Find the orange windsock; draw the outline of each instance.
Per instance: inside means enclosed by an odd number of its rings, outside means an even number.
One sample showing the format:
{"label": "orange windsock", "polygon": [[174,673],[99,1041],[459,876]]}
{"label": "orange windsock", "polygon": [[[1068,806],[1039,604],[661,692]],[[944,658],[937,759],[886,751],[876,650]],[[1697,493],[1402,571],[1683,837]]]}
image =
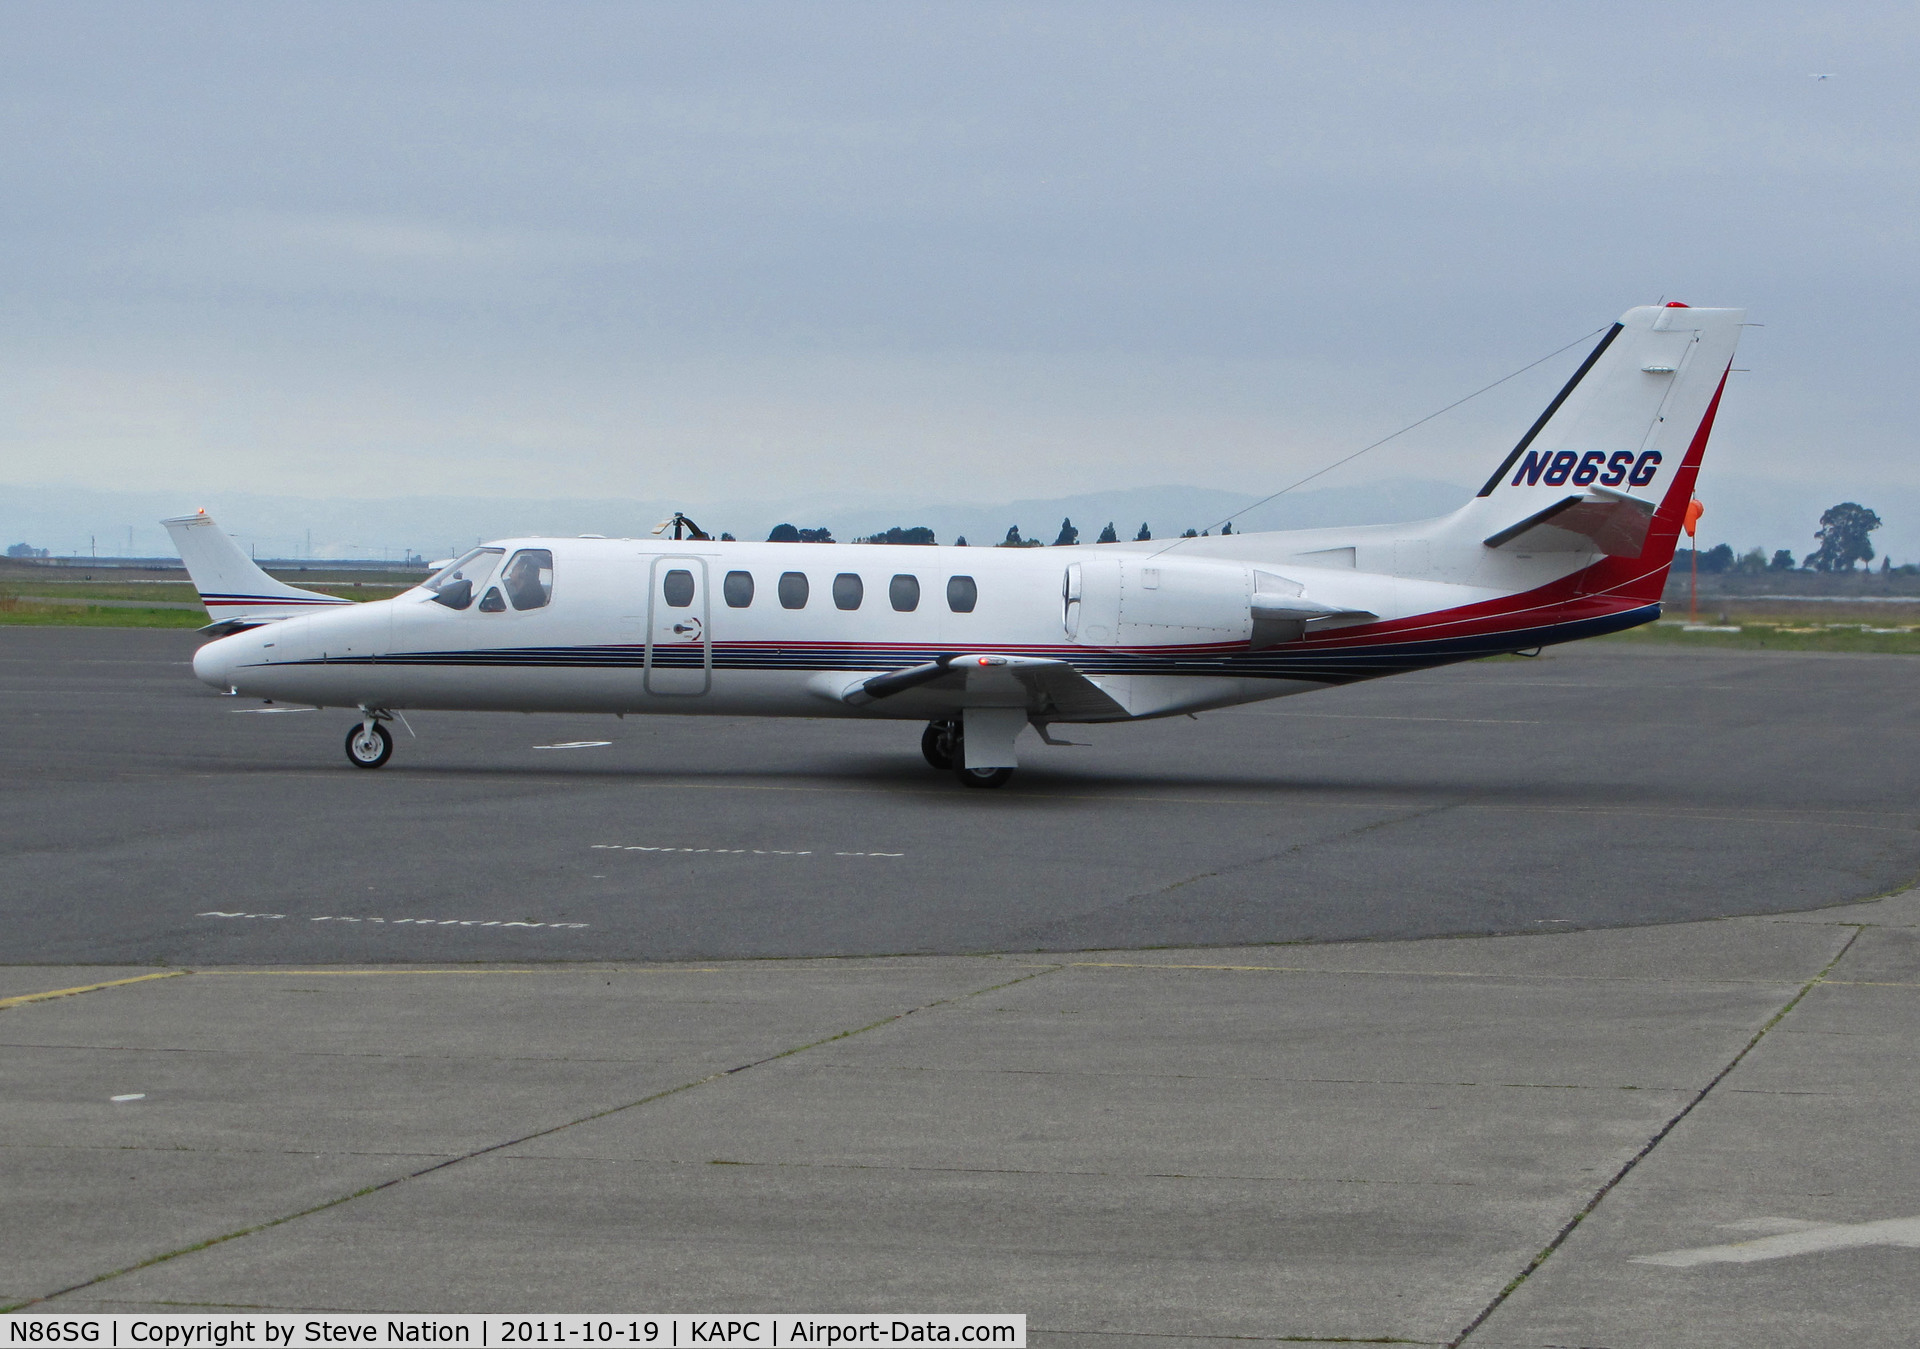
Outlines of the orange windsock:
{"label": "orange windsock", "polygon": [[1700,501],[1693,499],[1686,508],[1683,519],[1683,528],[1689,537],[1695,537],[1698,522],[1704,514],[1704,507]]}

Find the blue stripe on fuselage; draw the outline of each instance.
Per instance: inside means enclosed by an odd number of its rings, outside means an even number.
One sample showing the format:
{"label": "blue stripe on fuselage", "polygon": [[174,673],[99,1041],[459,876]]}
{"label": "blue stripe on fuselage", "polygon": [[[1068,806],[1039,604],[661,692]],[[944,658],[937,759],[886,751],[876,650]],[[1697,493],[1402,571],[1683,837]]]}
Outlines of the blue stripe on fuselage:
{"label": "blue stripe on fuselage", "polygon": [[[1347,683],[1613,633],[1655,620],[1661,605],[1653,604],[1610,615],[1467,636],[1408,642],[1383,640],[1366,644],[1316,649],[1312,643],[1296,643],[1261,651],[1157,656],[1087,647],[975,646],[973,652],[1018,651],[1062,659],[1086,675],[1191,675]],[[286,665],[388,665],[469,668],[641,668],[648,662],[645,645],[532,647],[333,657],[278,663]],[[822,671],[894,670],[957,650],[954,644],[785,646],[777,643],[716,644],[712,652],[713,670]],[[654,669],[698,669],[705,664],[702,647],[661,647],[653,650]]]}

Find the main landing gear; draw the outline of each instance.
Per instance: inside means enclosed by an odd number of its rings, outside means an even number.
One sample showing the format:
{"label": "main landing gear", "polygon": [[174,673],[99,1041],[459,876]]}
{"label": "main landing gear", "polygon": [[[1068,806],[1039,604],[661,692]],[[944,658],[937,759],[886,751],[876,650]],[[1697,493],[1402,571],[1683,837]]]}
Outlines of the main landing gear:
{"label": "main landing gear", "polygon": [[994,788],[1004,785],[1014,773],[1013,767],[995,767],[993,768],[960,768],[955,771],[960,781],[964,786],[976,788]]}
{"label": "main landing gear", "polygon": [[964,727],[961,719],[933,719],[922,734],[921,749],[926,761],[936,770],[953,771],[963,785],[975,788],[994,788],[1004,785],[1014,773],[1013,767],[971,768],[964,767]]}
{"label": "main landing gear", "polygon": [[391,756],[393,746],[392,738],[382,722],[389,716],[386,712],[368,711],[364,720],[349,731],[345,743],[347,757],[354,766],[364,769],[376,769],[384,765]]}
{"label": "main landing gear", "polygon": [[952,770],[960,758],[963,732],[962,724],[957,718],[930,721],[921,739],[922,753],[929,765],[937,770]]}

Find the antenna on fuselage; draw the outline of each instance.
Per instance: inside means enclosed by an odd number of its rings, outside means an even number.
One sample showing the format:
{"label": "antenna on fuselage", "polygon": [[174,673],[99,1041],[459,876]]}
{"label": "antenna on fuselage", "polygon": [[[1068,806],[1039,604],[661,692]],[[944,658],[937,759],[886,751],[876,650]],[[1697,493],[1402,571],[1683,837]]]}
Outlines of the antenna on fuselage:
{"label": "antenna on fuselage", "polygon": [[657,535],[664,533],[670,526],[673,531],[672,537],[676,540],[711,541],[711,536],[681,512],[676,511],[670,519],[657,525],[652,532]]}

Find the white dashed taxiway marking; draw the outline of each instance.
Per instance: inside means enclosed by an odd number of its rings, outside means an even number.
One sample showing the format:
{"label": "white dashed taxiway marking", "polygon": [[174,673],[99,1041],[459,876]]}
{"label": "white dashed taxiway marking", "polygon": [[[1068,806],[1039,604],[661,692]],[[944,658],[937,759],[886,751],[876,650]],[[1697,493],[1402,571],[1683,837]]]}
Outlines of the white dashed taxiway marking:
{"label": "white dashed taxiway marking", "polygon": [[559,750],[609,746],[614,742],[602,740],[593,741],[565,742],[542,745],[536,745],[531,748],[538,750]]}
{"label": "white dashed taxiway marking", "polygon": [[1747,1263],[1836,1250],[1874,1246],[1920,1247],[1920,1218],[1890,1219],[1852,1224],[1826,1224],[1790,1219],[1762,1218],[1726,1225],[1738,1229],[1770,1231],[1774,1234],[1740,1242],[1631,1257],[1632,1262],[1680,1268],[1713,1263]]}
{"label": "white dashed taxiway marking", "polygon": [[[306,921],[317,923],[328,922],[393,926],[519,929],[543,929],[554,930],[587,928],[587,923],[516,920],[471,920],[416,918],[396,918],[332,915],[310,916]],[[195,916],[222,919],[285,919],[287,915],[282,914],[206,911]]]}
{"label": "white dashed taxiway marking", "polygon": [[701,854],[721,856],[775,856],[798,857],[824,856],[847,857],[902,858],[906,854],[899,852],[798,850],[743,848],[686,847],[658,845],[630,845],[602,844],[590,845],[591,849],[681,854]]}

